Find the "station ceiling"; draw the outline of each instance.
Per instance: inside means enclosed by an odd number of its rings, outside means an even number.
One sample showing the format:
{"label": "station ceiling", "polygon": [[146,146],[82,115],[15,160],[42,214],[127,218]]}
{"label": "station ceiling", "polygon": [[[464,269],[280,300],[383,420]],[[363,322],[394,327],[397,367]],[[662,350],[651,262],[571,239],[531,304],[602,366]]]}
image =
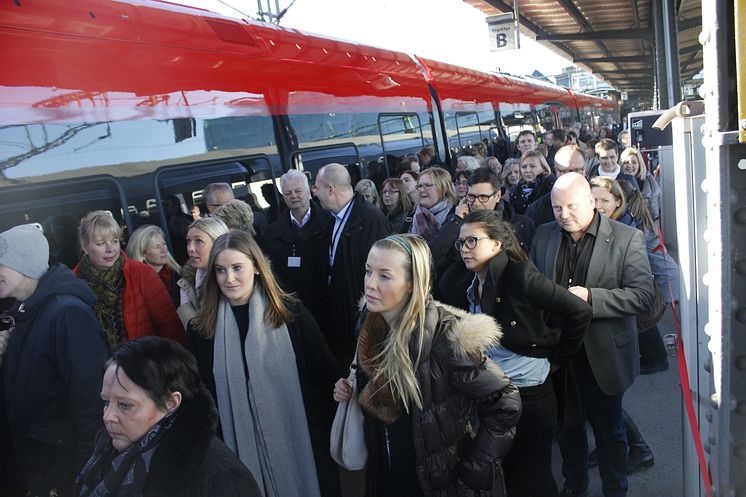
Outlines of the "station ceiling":
{"label": "station ceiling", "polygon": [[[655,91],[655,31],[653,27],[653,2],[662,0],[517,0],[520,14],[521,35],[527,35],[558,54],[572,59],[575,64],[587,70],[621,91],[626,91],[646,100],[652,97]],[[692,83],[693,77],[703,68],[702,47],[698,41],[701,28],[701,0],[670,0],[676,10],[680,75],[682,84]],[[488,16],[513,12],[513,0],[462,0],[466,3],[482,11]]]}

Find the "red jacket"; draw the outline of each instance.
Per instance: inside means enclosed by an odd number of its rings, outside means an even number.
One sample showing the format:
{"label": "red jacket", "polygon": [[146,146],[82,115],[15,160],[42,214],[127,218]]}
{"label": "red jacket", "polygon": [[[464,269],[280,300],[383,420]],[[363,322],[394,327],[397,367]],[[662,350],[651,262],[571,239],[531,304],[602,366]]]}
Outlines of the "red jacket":
{"label": "red jacket", "polygon": [[[151,335],[156,335],[172,339],[182,344],[186,342],[185,333],[177,314],[176,309],[165,286],[154,269],[146,264],[130,259],[122,251],[121,256],[124,260],[123,272],[124,276],[123,316],[128,338],[132,340]],[[77,276],[79,269],[79,264],[73,270]]]}

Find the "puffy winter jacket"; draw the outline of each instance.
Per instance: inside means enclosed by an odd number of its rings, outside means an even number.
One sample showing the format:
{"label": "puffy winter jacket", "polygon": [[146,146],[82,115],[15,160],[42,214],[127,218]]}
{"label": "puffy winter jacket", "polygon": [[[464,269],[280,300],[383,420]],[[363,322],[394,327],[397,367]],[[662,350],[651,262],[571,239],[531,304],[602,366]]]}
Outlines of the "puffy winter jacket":
{"label": "puffy winter jacket", "polygon": [[[425,338],[416,376],[423,398],[423,409],[413,409],[413,427],[417,474],[424,495],[429,497],[464,496],[503,496],[505,492],[500,462],[511,446],[521,409],[520,393],[500,368],[484,355],[485,349],[499,342],[500,328],[493,319],[485,315],[475,315],[432,301],[425,310]],[[377,460],[375,418],[386,424],[394,422],[404,412],[401,403],[393,399],[390,388],[374,378],[379,361],[374,358],[381,350],[389,329],[380,314],[369,313],[364,319],[360,331],[358,355],[358,384],[363,385],[358,398],[367,418],[365,427],[369,456],[367,495],[376,496],[376,465],[383,463]],[[414,338],[410,346],[410,357],[418,357]],[[475,416],[478,420],[478,431],[473,434],[470,422]]]}

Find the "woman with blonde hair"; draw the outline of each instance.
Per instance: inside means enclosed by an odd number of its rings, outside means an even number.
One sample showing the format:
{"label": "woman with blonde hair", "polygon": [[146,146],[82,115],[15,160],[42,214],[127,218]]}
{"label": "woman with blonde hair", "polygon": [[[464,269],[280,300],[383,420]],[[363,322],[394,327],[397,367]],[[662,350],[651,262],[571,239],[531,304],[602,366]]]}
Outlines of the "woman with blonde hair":
{"label": "woman with blonde hair", "polygon": [[168,248],[163,231],[160,227],[153,225],[145,225],[136,229],[130,237],[126,249],[126,253],[131,259],[148,264],[154,269],[166,287],[176,307],[180,304],[179,293],[177,282],[180,277],[181,267],[174,259]]}
{"label": "woman with blonde hair", "polygon": [[458,202],[450,173],[441,167],[432,167],[425,170],[420,174],[417,185],[417,189],[419,193],[419,202],[416,208],[412,225],[409,233],[417,234],[429,241],[436,235]]}
{"label": "woman with blonde hair", "polygon": [[596,209],[600,214],[623,223],[634,226],[634,221],[627,209],[626,199],[623,191],[619,183],[613,178],[599,176],[595,176],[590,180],[590,184],[592,193],[596,199]]}
{"label": "woman with blonde hair", "polygon": [[129,258],[121,248],[120,239],[121,227],[108,211],[97,210],[90,212],[80,220],[79,240],[83,253],[80,262],[73,270],[79,278],[85,280],[96,295],[97,300],[93,308],[102,326],[109,350],[113,352],[121,342],[151,335],[159,335],[184,343],[185,339],[184,330],[177,316],[175,307],[165,287],[151,267],[141,262]]}
{"label": "woman with blonde hair", "polygon": [[355,186],[354,191],[361,194],[366,201],[367,202],[376,206],[380,208],[381,207],[379,195],[375,185],[373,181],[369,179],[361,179]]}
{"label": "woman with blonde hair", "polygon": [[[488,316],[469,314],[434,301],[431,296],[432,268],[430,250],[422,237],[407,234],[390,236],[375,243],[368,254],[357,356],[356,383],[359,389],[354,392],[365,414],[364,428],[368,445],[368,464],[366,476],[366,496],[373,497],[396,495],[419,496],[465,495],[504,496],[500,462],[510,447],[521,408],[517,389],[497,365],[483,355],[486,349],[500,342],[501,332],[496,322]],[[334,386],[334,399],[338,402],[351,399],[353,393],[347,380],[341,377]],[[478,420],[475,434],[471,419]]]}
{"label": "woman with blonde hair", "polygon": [[544,156],[541,152],[535,150],[525,152],[521,157],[519,161],[519,167],[521,178],[518,183],[512,186],[509,194],[510,202],[517,214],[525,214],[528,207],[532,202],[550,192],[554,183],[555,179]]}
{"label": "woman with blonde hair", "polygon": [[520,161],[516,158],[509,158],[504,164],[500,173],[500,178],[504,192],[509,194],[511,188],[519,183],[521,178],[520,169]]}
{"label": "woman with blonde hair", "polygon": [[180,304],[177,310],[183,325],[186,328],[190,320],[195,317],[201,305],[202,285],[205,278],[210,251],[215,240],[220,236],[228,232],[228,228],[224,221],[216,217],[205,217],[194,221],[190,226],[186,236],[187,246],[187,252],[189,259],[182,269],[182,277],[177,283],[180,289]]}
{"label": "woman with blonde hair", "polygon": [[658,184],[653,176],[648,170],[644,161],[642,155],[638,149],[634,147],[628,147],[623,150],[620,157],[620,161],[622,172],[634,177],[637,183],[637,187],[640,191],[647,204],[649,212],[657,226],[659,222],[661,212],[662,196],[662,192]]}
{"label": "woman with blonde hair", "polygon": [[232,230],[215,241],[210,254],[204,286],[204,299],[198,314],[189,325],[189,345],[197,360],[202,378],[216,397],[224,441],[250,470],[265,497],[340,496],[338,473],[329,453],[329,429],[333,415],[333,404],[320,393],[338,377],[339,368],[316,322],[303,304],[279,286],[266,258],[253,238],[247,232]]}
{"label": "woman with blonde hair", "polygon": [[392,227],[392,231],[396,233],[403,233],[408,231],[411,225],[413,216],[413,206],[407,195],[404,184],[399,178],[389,178],[383,181],[381,192],[381,199],[382,209]]}

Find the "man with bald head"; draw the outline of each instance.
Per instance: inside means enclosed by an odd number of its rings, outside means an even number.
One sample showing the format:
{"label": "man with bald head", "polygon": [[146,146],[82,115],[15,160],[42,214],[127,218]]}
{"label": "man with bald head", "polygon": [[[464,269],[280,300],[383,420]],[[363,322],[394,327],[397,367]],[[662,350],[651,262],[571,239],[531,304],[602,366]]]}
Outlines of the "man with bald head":
{"label": "man with bald head", "polygon": [[[560,148],[556,153],[554,157],[554,171],[557,178],[569,172],[574,172],[583,175],[585,171],[585,167],[586,163],[583,151],[577,145],[567,145]],[[545,223],[554,221],[554,214],[551,203],[550,192],[531,203],[527,209],[525,214],[538,226]]]}
{"label": "man with bald head", "polygon": [[627,438],[622,416],[622,396],[639,372],[639,353],[636,332],[635,316],[646,311],[653,305],[654,295],[651,272],[646,253],[644,236],[641,231],[602,216],[595,211],[595,201],[586,178],[577,172],[570,172],[559,176],[549,196],[556,221],[540,226],[533,241],[531,259],[542,273],[590,304],[593,309],[593,319],[570,371],[558,371],[555,381],[559,384],[575,381],[581,398],[578,406],[566,399],[563,415],[563,428],[559,440],[563,463],[564,488],[560,496],[586,496],[588,487],[588,450],[585,421],[592,426],[599,458],[599,468],[605,497],[622,497],[627,495]]}
{"label": "man with bald head", "polygon": [[327,231],[325,248],[328,255],[325,259],[328,278],[328,291],[326,311],[320,322],[330,347],[342,364],[348,364],[353,357],[356,343],[355,328],[358,313],[357,304],[363,292],[363,282],[365,271],[365,264],[370,247],[378,240],[391,234],[390,224],[381,210],[365,201],[359,194],[354,193],[349,173],[343,165],[333,163],[320,168],[316,178],[316,193],[322,207],[330,211],[334,218]]}

